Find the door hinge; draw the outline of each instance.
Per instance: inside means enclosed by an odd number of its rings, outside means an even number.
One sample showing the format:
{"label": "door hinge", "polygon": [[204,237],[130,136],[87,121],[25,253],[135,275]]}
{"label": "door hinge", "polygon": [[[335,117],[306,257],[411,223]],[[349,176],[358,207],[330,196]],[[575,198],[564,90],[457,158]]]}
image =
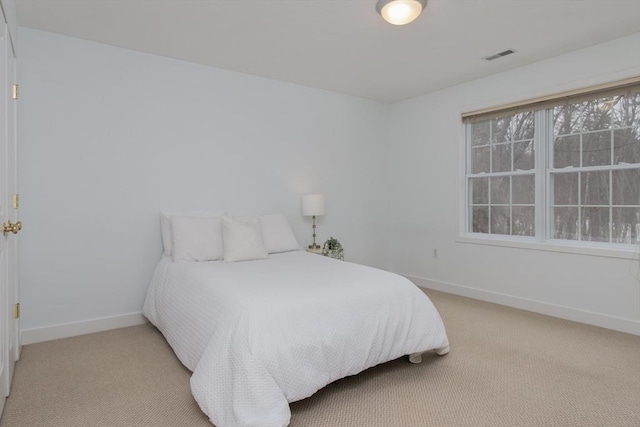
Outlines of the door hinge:
{"label": "door hinge", "polygon": [[13,99],[19,99],[19,85],[17,84],[13,84]]}
{"label": "door hinge", "polygon": [[20,303],[16,303],[14,306],[14,318],[16,319],[20,318]]}
{"label": "door hinge", "polygon": [[14,194],[13,197],[12,201],[13,209],[19,209],[20,201],[19,194]]}

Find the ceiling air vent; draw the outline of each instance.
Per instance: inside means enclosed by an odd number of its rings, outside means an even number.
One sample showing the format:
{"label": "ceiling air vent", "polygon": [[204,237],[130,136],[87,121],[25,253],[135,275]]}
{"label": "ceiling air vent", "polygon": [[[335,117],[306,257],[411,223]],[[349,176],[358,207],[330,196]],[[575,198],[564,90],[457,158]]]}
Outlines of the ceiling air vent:
{"label": "ceiling air vent", "polygon": [[514,50],[510,49],[503,51],[493,55],[488,56],[481,58],[487,61],[491,61],[514,53]]}

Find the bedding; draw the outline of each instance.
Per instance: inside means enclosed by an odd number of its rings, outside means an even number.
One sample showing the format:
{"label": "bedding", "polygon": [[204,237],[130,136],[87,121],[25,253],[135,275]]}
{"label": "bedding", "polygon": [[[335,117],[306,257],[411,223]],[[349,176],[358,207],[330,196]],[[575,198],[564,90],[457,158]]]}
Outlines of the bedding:
{"label": "bedding", "polygon": [[300,250],[301,248],[296,239],[285,215],[281,213],[267,214],[259,216],[265,247],[269,253],[276,253],[296,250]]}
{"label": "bedding", "polygon": [[444,355],[448,350],[448,339],[440,315],[426,295],[407,279],[395,274],[302,251],[272,254],[266,259],[233,263],[219,262],[177,263],[165,256],[158,264],[149,287],[143,313],[163,334],[181,362],[192,372],[191,387],[195,399],[213,424],[219,427],[265,426],[287,426],[290,419],[289,403],[306,398],[331,382],[405,355],[417,354],[433,349]]}
{"label": "bedding", "polygon": [[221,228],[222,218],[218,217],[196,217],[180,216],[176,215],[171,218],[171,225],[173,240],[173,260],[177,262],[180,261],[195,262],[200,261],[214,261],[223,258],[223,245]]}
{"label": "bedding", "polygon": [[222,231],[224,251],[224,262],[232,262],[247,261],[268,258],[268,253],[264,245],[260,222],[257,217],[251,217],[243,219],[233,218],[226,216],[222,218]]}
{"label": "bedding", "polygon": [[[188,234],[188,238],[182,238],[183,248],[177,260],[175,254],[174,243],[176,239],[175,230],[175,221],[182,222],[188,221],[191,229],[198,232],[199,237],[211,230],[204,230],[204,234],[197,230],[198,224],[197,219],[204,218],[218,220],[228,214],[224,212],[200,211],[186,211],[184,212],[160,212],[160,220],[162,241],[164,250],[163,256],[173,256],[175,260],[187,261],[193,251],[198,254],[190,261],[203,261],[201,254],[203,249],[207,249],[217,241],[221,239],[220,235],[211,236],[207,245],[200,239],[196,239]],[[275,253],[300,250],[301,248],[296,239],[285,215],[281,213],[264,214],[257,217],[262,231],[264,245],[268,253]],[[234,219],[244,222],[256,217],[234,217]],[[217,233],[222,234],[220,226]],[[185,257],[185,252],[189,253]]]}
{"label": "bedding", "polygon": [[174,251],[173,248],[173,240],[174,240],[171,226],[172,218],[176,216],[197,217],[220,217],[227,214],[223,212],[199,211],[183,211],[181,212],[161,212],[160,216],[161,234],[164,251],[162,256],[173,256]]}

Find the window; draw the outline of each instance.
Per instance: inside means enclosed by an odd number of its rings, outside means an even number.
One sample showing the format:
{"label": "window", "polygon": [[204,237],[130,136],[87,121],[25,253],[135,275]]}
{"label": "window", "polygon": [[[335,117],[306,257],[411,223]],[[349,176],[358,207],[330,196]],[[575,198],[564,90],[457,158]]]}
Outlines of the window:
{"label": "window", "polygon": [[466,125],[466,234],[510,240],[535,241],[573,241],[588,245],[640,245],[640,84],[637,79],[632,82],[591,92],[551,98],[491,111],[463,115]]}

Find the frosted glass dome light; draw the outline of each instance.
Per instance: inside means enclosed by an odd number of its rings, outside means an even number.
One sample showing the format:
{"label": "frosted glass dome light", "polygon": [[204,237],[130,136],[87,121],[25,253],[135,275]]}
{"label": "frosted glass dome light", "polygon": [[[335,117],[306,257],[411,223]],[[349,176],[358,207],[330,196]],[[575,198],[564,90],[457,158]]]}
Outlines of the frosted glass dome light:
{"label": "frosted glass dome light", "polygon": [[377,10],[386,21],[394,25],[405,25],[415,20],[421,13],[426,6],[428,0],[378,0],[376,7]]}

